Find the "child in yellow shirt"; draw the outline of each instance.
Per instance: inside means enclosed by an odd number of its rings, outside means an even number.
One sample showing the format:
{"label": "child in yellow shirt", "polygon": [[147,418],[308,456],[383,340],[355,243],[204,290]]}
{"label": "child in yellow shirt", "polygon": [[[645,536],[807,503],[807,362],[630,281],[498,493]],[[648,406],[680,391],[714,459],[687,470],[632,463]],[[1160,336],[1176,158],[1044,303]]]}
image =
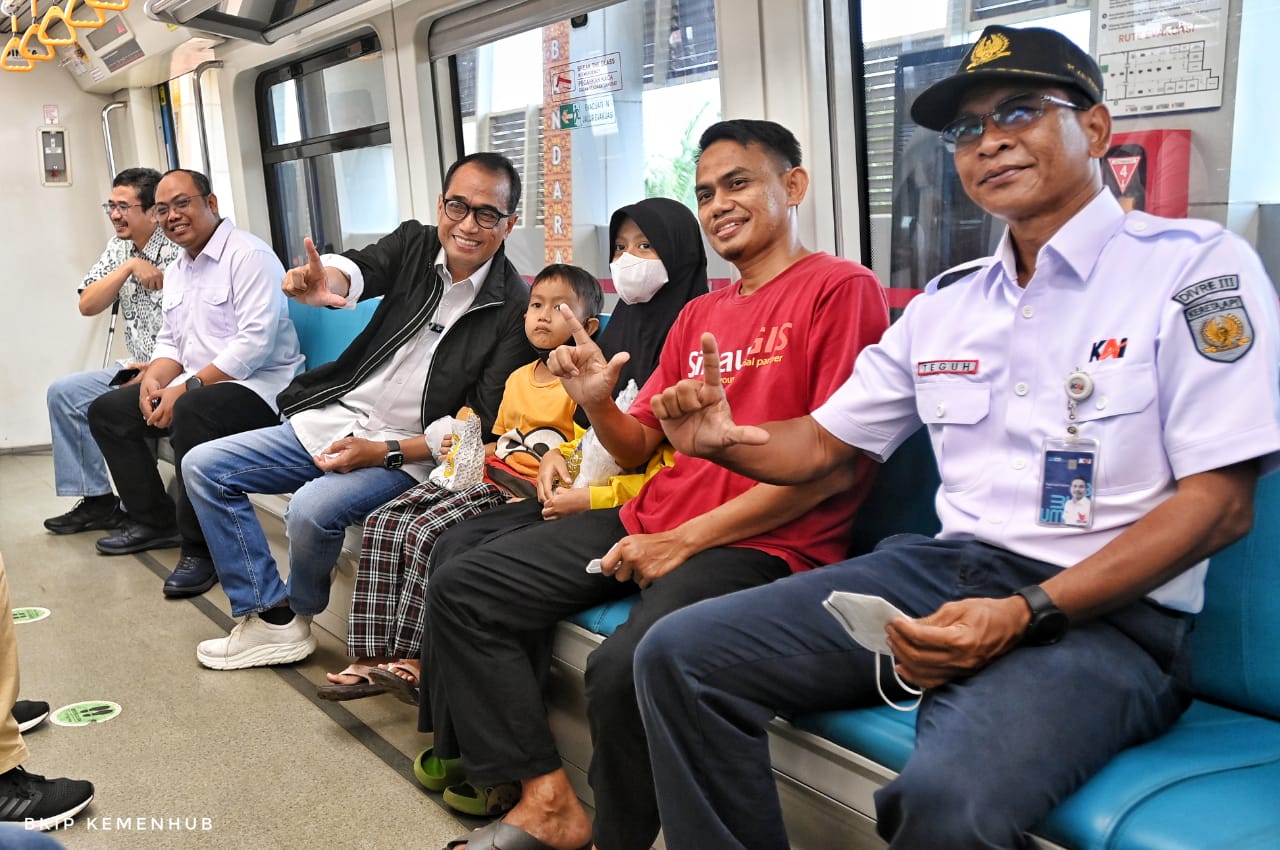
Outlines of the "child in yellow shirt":
{"label": "child in yellow shirt", "polygon": [[[328,675],[330,684],[319,687],[318,696],[329,699],[350,699],[389,691],[406,701],[417,702],[416,662],[420,649],[428,561],[434,541],[443,530],[510,499],[510,487],[522,482],[532,493],[541,457],[573,435],[575,405],[544,363],[550,352],[573,338],[558,307],[567,304],[590,333],[598,327],[603,295],[599,282],[588,272],[576,266],[555,263],[542,270],[534,280],[525,317],[525,333],[538,359],[510,374],[493,431],[500,437],[486,463],[486,481],[455,491],[426,480],[375,510],[366,518],[349,623],[348,648],[357,661],[341,673]],[[371,666],[380,662],[396,662],[401,677]]]}

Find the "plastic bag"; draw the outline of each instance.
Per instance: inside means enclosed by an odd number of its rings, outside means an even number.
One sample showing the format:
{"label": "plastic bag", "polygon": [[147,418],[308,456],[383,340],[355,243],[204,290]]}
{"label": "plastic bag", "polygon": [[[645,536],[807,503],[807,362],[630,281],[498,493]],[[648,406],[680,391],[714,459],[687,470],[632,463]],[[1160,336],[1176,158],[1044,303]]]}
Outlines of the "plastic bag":
{"label": "plastic bag", "polygon": [[452,435],[456,441],[461,425],[461,418],[457,419],[451,416],[443,416],[431,423],[424,432],[427,444],[434,460],[438,463],[443,462],[445,458],[441,453],[440,448],[445,437]]}
{"label": "plastic bag", "polygon": [[464,420],[453,420],[455,424],[452,444],[448,452],[430,473],[428,480],[451,491],[459,491],[480,483],[483,479],[485,452],[481,434],[480,417],[472,416]]}
{"label": "plastic bag", "polygon": [[[623,471],[603,447],[593,429],[589,429],[580,440],[576,454],[580,457],[577,471],[573,469],[570,463],[571,472],[574,476],[572,488],[576,489],[594,486],[603,486],[608,484],[609,479]],[[633,379],[628,382],[615,401],[619,408],[624,412],[629,409],[638,394],[638,387]]]}

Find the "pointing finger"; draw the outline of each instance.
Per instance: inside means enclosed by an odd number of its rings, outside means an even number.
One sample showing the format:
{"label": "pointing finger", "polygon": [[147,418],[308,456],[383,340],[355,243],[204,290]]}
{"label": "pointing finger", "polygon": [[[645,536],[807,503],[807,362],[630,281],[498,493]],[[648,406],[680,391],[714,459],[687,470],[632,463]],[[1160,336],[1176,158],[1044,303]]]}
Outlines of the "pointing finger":
{"label": "pointing finger", "polygon": [[703,365],[704,381],[708,386],[721,389],[721,374],[719,366],[720,355],[715,337],[710,333],[704,333],[701,338],[703,357]]}
{"label": "pointing finger", "polygon": [[566,304],[559,304],[556,308],[565,320],[567,325],[570,330],[575,341],[578,345],[591,344],[595,344],[590,335],[585,329],[572,310]]}
{"label": "pointing finger", "polygon": [[323,275],[323,267],[321,263],[320,256],[314,245],[312,238],[308,236],[304,238],[304,246],[307,256],[308,270],[308,274]]}

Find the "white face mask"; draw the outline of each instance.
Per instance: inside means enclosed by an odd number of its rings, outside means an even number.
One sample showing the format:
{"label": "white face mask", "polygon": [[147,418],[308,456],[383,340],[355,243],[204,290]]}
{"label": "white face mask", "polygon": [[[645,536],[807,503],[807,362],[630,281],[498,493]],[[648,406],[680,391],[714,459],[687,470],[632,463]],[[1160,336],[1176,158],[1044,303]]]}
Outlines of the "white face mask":
{"label": "white face mask", "polygon": [[611,275],[616,292],[627,305],[648,302],[653,296],[668,280],[668,274],[661,260],[640,258],[625,252],[615,261],[610,263]]}

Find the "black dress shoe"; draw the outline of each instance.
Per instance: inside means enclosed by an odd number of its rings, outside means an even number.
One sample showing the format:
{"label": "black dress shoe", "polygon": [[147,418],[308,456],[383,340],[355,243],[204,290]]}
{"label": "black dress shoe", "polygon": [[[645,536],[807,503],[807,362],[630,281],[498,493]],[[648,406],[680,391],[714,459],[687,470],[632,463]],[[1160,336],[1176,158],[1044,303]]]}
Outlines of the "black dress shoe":
{"label": "black dress shoe", "polygon": [[87,497],[80,500],[72,510],[64,514],[46,519],[43,524],[46,529],[55,534],[74,534],[90,530],[115,530],[127,521],[127,516],[119,505],[119,500],[113,495],[94,497]]}
{"label": "black dress shoe", "polygon": [[117,534],[98,539],[95,544],[98,551],[105,555],[119,555],[135,553],[153,549],[178,547],[181,542],[181,536],[176,529],[161,529],[131,521],[126,524]]}
{"label": "black dress shoe", "polygon": [[179,598],[199,595],[209,590],[219,580],[212,559],[190,555],[182,555],[173,571],[164,583],[163,592],[167,598]]}

